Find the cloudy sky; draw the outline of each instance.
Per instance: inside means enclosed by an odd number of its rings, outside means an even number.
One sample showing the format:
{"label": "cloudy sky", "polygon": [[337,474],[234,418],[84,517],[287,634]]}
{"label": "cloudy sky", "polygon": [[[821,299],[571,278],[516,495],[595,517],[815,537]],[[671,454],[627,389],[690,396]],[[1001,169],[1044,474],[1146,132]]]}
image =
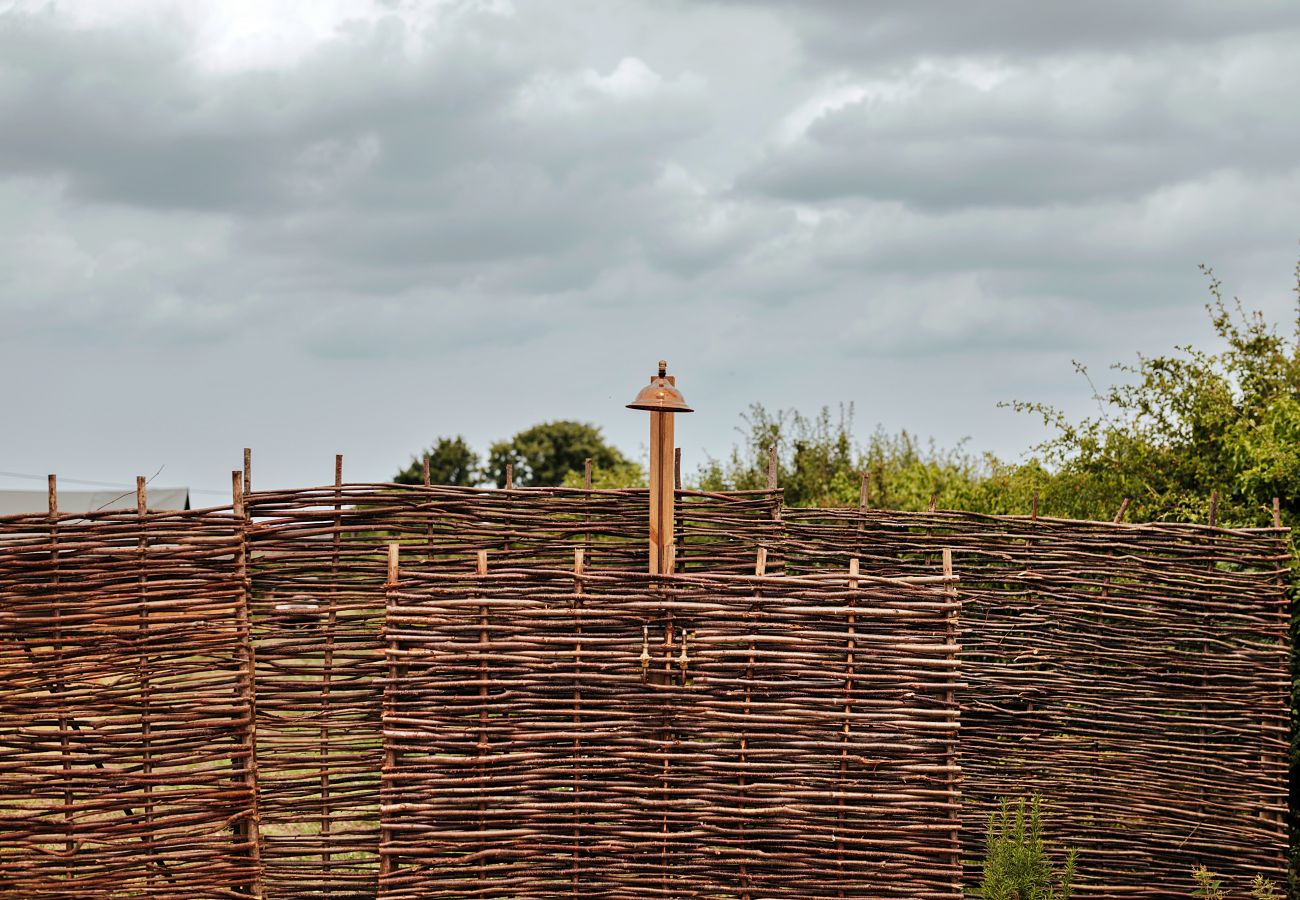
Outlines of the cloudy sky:
{"label": "cloudy sky", "polygon": [[[245,445],[253,445],[258,486],[325,483],[341,451],[351,479],[383,479],[438,434],[461,433],[480,446],[547,417],[592,420],[630,453],[642,452],[644,417],[621,408],[664,356],[698,412],[678,425],[687,464],[730,447],[740,412],[753,401],[805,409],[853,401],[863,435],[879,424],[1014,456],[1042,434],[1035,423],[995,405],[1011,398],[1048,400],[1080,414],[1091,404],[1069,361],[1106,364],[1208,337],[1200,262],[1212,262],[1230,292],[1288,322],[1300,224],[1300,7],[1288,0],[882,3],[869,0],[447,0],[0,2],[0,471],[120,483],[165,467],[157,482],[222,490]],[[6,474],[0,487],[40,485]]]}

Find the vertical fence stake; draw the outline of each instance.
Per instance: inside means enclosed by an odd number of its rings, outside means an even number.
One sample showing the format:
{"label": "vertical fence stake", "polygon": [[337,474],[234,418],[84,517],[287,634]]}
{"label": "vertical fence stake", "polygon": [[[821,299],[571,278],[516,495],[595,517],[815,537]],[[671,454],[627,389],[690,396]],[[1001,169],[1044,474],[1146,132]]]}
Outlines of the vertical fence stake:
{"label": "vertical fence stake", "polygon": [[1219,492],[1216,488],[1212,493],[1210,499],[1208,519],[1208,524],[1212,527],[1217,526],[1217,515],[1219,500]]}
{"label": "vertical fence stake", "polygon": [[235,469],[231,474],[233,520],[238,536],[235,565],[236,578],[240,587],[236,608],[236,620],[240,635],[240,652],[241,674],[238,680],[238,690],[247,708],[248,724],[239,756],[233,766],[238,780],[242,780],[249,792],[251,811],[250,818],[234,823],[235,836],[248,846],[247,854],[254,874],[247,890],[254,899],[265,896],[261,873],[260,836],[260,790],[256,752],[256,662],[249,605],[251,588],[248,567],[248,531],[249,513],[244,486],[246,482],[241,472]]}
{"label": "vertical fence stake", "polygon": [[251,493],[251,448],[245,447],[243,450],[243,469],[242,492],[245,496]]}
{"label": "vertical fence stake", "polygon": [[64,805],[64,826],[66,830],[65,852],[68,858],[65,867],[65,878],[71,885],[73,877],[72,858],[76,845],[72,837],[73,819],[73,795],[69,787],[72,782],[71,744],[69,728],[71,713],[66,700],[66,680],[62,638],[62,601],[58,597],[60,579],[59,572],[57,475],[49,474],[47,480],[47,492],[52,580],[55,587],[54,622],[55,685],[58,695],[57,703],[62,767],[65,789],[63,793]]}
{"label": "vertical fence stake", "polygon": [[[848,597],[846,671],[843,706],[844,720],[842,730],[842,742],[839,777],[837,788],[837,827],[836,834],[837,866],[841,874],[837,880],[840,885],[836,896],[844,897],[843,883],[844,849],[844,793],[847,788],[847,771],[848,743],[850,739],[853,692],[855,683],[856,619],[856,595]],[[854,557],[849,560],[847,585],[850,592],[858,590],[859,559]]]}
{"label": "vertical fence stake", "polygon": [[[742,852],[740,864],[741,900],[751,900],[751,885],[748,864],[750,853],[746,833],[746,825],[748,813],[747,780],[747,766],[748,734],[745,726],[751,710],[753,680],[756,651],[756,641],[753,633],[754,625],[751,617],[747,628],[749,632],[748,651],[744,684],[744,694],[740,740],[740,771],[739,782],[741,802],[744,806],[739,827],[742,846]],[[755,576],[760,578],[766,575],[767,559],[767,547],[758,547],[754,570]],[[751,612],[761,596],[761,592],[756,586],[750,608]]]}
{"label": "vertical fence stake", "polygon": [[[486,799],[487,777],[485,756],[490,747],[488,732],[489,675],[487,666],[489,637],[488,606],[480,604],[479,659],[479,733],[476,765],[479,775],[479,831],[478,838],[484,850],[486,845],[486,821],[487,803]],[[485,548],[476,551],[476,575],[481,579],[488,575],[488,554]],[[480,857],[478,868],[479,882],[486,882],[486,858]]]}
{"label": "vertical fence stake", "polygon": [[331,755],[330,710],[339,585],[339,569],[341,558],[341,545],[343,494],[343,454],[336,454],[334,477],[334,511],[331,540],[331,561],[329,587],[325,597],[328,607],[324,620],[325,630],[322,663],[320,700],[321,722],[318,734],[318,757],[320,761],[319,785],[320,793],[319,834],[322,847],[321,860],[323,873],[327,880],[332,872],[332,788],[330,775]]}
{"label": "vertical fence stake", "polygon": [[[954,578],[953,555],[951,548],[942,549],[942,563],[943,575],[947,579],[944,584],[944,592],[957,607],[947,614],[945,632],[952,659],[956,658],[957,629],[960,603]],[[961,866],[961,846],[960,829],[959,824],[950,833],[951,851],[958,874],[954,886],[956,894],[960,895],[962,891]],[[956,668],[947,673],[950,685],[945,692],[945,701],[949,709],[956,709],[958,727],[960,722],[960,712],[956,705],[956,692],[951,683],[957,676]],[[951,786],[955,804],[960,808],[960,771],[950,771],[948,777]],[[951,754],[948,761],[949,769],[957,769],[957,762]]]}
{"label": "vertical fence stake", "polygon": [[[385,597],[385,620],[384,624],[386,655],[386,679],[383,689],[384,696],[383,705],[386,713],[396,713],[399,644],[389,623],[389,615],[394,603],[394,593],[399,582],[400,546],[397,542],[389,542],[387,546],[387,575],[384,587]],[[380,844],[379,877],[381,892],[392,872],[393,866],[392,833],[390,816],[380,816]],[[387,793],[390,797],[398,791],[393,785],[396,755],[392,742],[384,736],[381,778],[381,806],[385,803]]]}
{"label": "vertical fence stake", "polygon": [[149,873],[147,883],[152,891],[153,885],[152,871],[158,865],[153,830],[154,810],[152,778],[153,774],[152,746],[151,697],[152,690],[149,653],[150,640],[147,569],[147,493],[145,476],[137,476],[135,493],[139,534],[138,539],[138,571],[139,637],[140,643],[137,675],[141,694],[141,730],[142,752],[141,772],[143,784],[146,851],[149,858]]}
{"label": "vertical fence stake", "polygon": [[580,850],[582,813],[580,799],[581,740],[579,736],[581,728],[581,689],[583,637],[582,618],[582,603],[584,564],[584,548],[574,548],[574,596],[572,604],[575,624],[574,676],[572,721],[574,733],[573,746],[573,822],[572,873],[571,893],[573,897],[579,897]]}
{"label": "vertical fence stake", "polygon": [[1123,499],[1122,503],[1113,520],[1113,524],[1119,524],[1123,519],[1130,505],[1130,499],[1126,497]]}
{"label": "vertical fence stake", "polygon": [[422,469],[422,485],[426,487],[431,487],[431,469],[430,454],[423,454]]}

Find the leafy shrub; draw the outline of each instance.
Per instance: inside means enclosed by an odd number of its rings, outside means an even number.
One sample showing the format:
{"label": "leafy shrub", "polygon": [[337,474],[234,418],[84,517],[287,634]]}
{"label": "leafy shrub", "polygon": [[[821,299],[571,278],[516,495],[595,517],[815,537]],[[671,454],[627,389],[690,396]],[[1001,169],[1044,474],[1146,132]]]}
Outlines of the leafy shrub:
{"label": "leafy shrub", "polygon": [[[1201,900],[1227,900],[1228,894],[1223,890],[1222,880],[1202,865],[1192,870],[1192,877],[1196,884],[1192,896]],[[1283,900],[1284,895],[1273,882],[1257,874],[1250,887],[1249,896],[1254,900]]]}

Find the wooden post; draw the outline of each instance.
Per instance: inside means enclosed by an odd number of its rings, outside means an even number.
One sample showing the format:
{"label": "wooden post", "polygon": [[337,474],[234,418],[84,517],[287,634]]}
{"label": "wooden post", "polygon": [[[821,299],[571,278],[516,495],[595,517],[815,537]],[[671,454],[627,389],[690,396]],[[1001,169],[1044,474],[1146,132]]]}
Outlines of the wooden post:
{"label": "wooden post", "polygon": [[1210,500],[1208,520],[1208,524],[1213,527],[1217,525],[1217,514],[1219,499],[1219,492],[1217,489],[1212,492]]}
{"label": "wooden post", "polygon": [[584,460],[584,489],[590,491],[592,488],[592,474],[593,462],[592,458],[589,457]]}
{"label": "wooden post", "polygon": [[507,462],[505,469],[505,490],[509,491],[514,489],[513,468],[514,470],[513,464]]}
{"label": "wooden post", "polygon": [[1119,524],[1123,519],[1130,505],[1130,498],[1124,498],[1120,507],[1113,520],[1113,524]]}
{"label": "wooden post", "polygon": [[430,488],[431,484],[430,455],[426,453],[423,455],[422,476],[422,485]]}
{"label": "wooden post", "polygon": [[251,493],[251,448],[245,447],[243,450],[243,467],[242,492],[246,495]]}
{"label": "wooden post", "polygon": [[629,408],[650,412],[649,497],[649,554],[648,569],[651,574],[671,574],[674,568],[675,546],[675,487],[678,482],[674,435],[674,416],[677,411],[689,412],[676,388],[676,378],[667,374],[667,362],[660,359],[657,375],[651,377],[649,385],[641,390]]}
{"label": "wooden post", "polygon": [[650,573],[655,574],[670,574],[672,570],[671,558],[674,529],[674,496],[673,483],[674,413],[653,410],[650,414]]}
{"label": "wooden post", "polygon": [[391,586],[397,584],[399,580],[400,568],[400,544],[397,542],[390,542],[387,546],[388,554],[387,581],[387,585]]}
{"label": "wooden post", "polygon": [[1035,491],[1033,494],[1032,503],[1032,510],[1031,517],[1033,520],[1037,520],[1039,515],[1039,492]]}
{"label": "wooden post", "polygon": [[766,476],[766,489],[769,491],[776,491],[778,484],[778,448],[776,444],[769,446]]}
{"label": "wooden post", "polygon": [[682,490],[681,462],[681,448],[674,448],[674,488],[678,491]]}

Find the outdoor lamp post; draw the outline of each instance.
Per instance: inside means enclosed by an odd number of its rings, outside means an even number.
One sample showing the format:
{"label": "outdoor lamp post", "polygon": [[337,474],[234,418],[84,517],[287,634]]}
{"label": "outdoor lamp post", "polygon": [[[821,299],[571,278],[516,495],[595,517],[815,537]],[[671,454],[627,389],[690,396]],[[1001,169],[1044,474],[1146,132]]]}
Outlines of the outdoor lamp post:
{"label": "outdoor lamp post", "polygon": [[650,451],[649,472],[650,498],[649,531],[650,553],[649,571],[653,574],[669,574],[673,571],[674,541],[674,413],[691,413],[675,383],[675,378],[666,373],[667,361],[659,360],[658,372],[627,407],[650,412]]}

